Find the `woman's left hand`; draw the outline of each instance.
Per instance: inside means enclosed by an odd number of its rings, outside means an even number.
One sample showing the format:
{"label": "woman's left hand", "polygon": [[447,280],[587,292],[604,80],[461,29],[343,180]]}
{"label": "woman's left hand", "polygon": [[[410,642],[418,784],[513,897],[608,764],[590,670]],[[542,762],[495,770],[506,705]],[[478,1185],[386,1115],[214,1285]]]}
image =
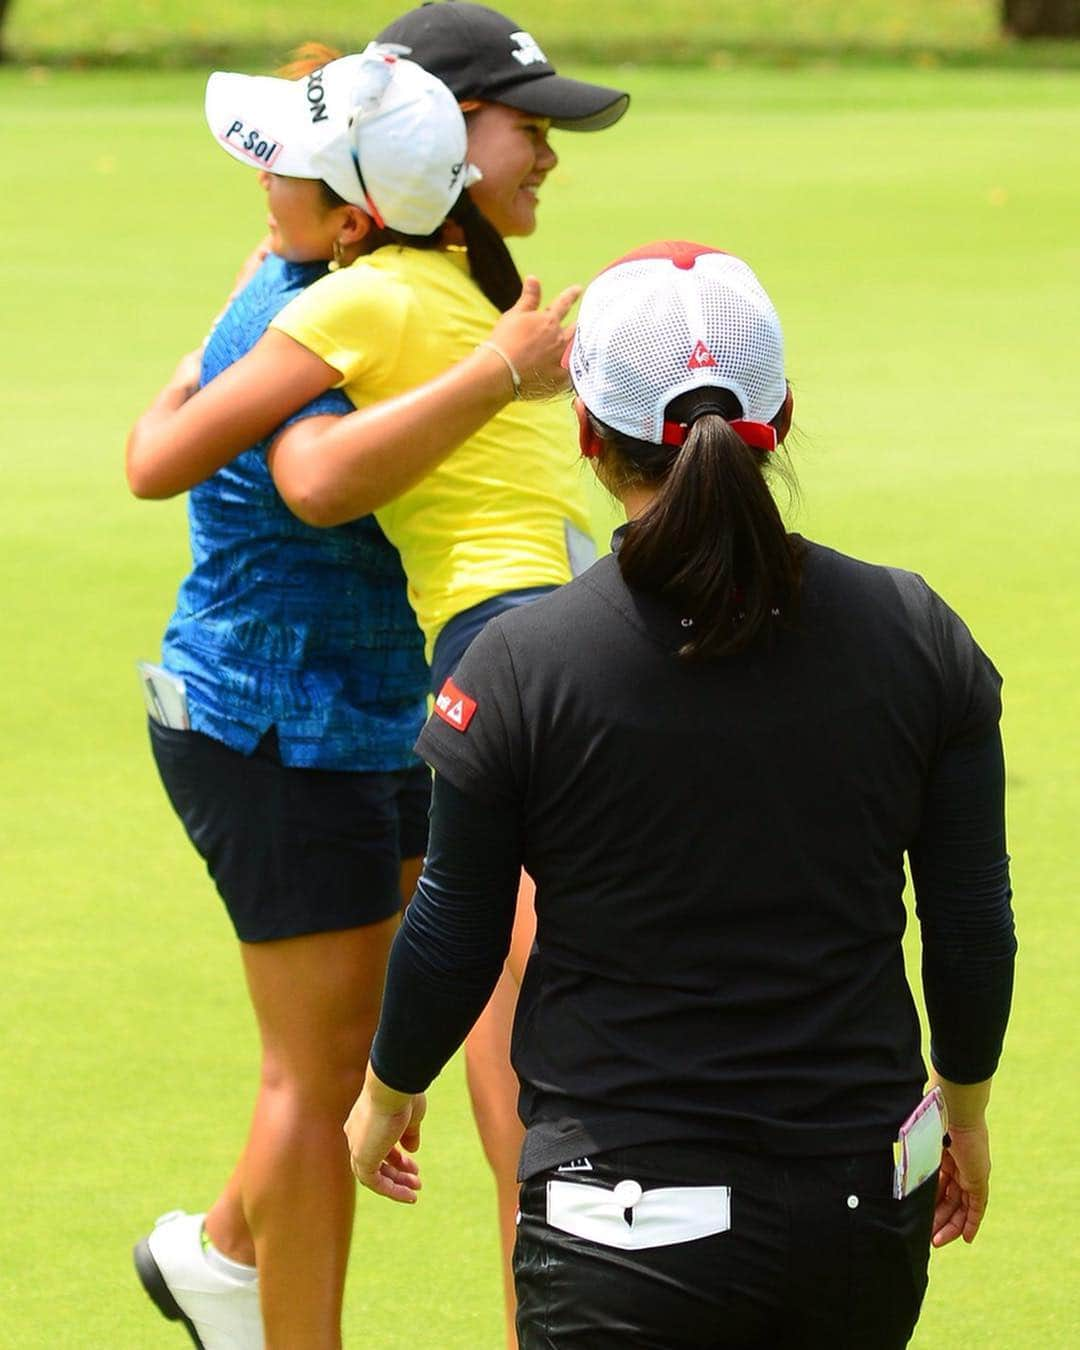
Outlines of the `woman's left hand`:
{"label": "woman's left hand", "polygon": [[426,1099],[423,1093],[412,1095],[397,1092],[383,1084],[369,1066],[362,1091],[352,1109],[344,1127],[349,1146],[352,1171],[360,1184],[380,1195],[400,1203],[416,1203],[421,1185],[418,1166],[410,1154],[420,1147],[420,1126],[426,1112]]}
{"label": "woman's left hand", "polygon": [[540,309],[541,289],[539,279],[530,275],[524,279],[522,292],[515,304],[501,316],[491,333],[491,344],[516,368],[515,394],[524,399],[548,398],[569,388],[569,375],[561,363],[575,331],[572,325],[563,326],[567,315],[582,293],[582,288],[576,285],[566,288],[546,307]]}
{"label": "woman's left hand", "polygon": [[203,345],[182,356],[173,374],[169,386],[174,392],[179,405],[188,400],[198,389],[200,385],[203,353]]}
{"label": "woman's left hand", "polygon": [[990,1164],[988,1133],[984,1120],[967,1129],[949,1123],[949,1143],[944,1150],[939,1174],[936,1205],[932,1230],[932,1246],[939,1249],[960,1237],[969,1244],[975,1240],[988,1205]]}

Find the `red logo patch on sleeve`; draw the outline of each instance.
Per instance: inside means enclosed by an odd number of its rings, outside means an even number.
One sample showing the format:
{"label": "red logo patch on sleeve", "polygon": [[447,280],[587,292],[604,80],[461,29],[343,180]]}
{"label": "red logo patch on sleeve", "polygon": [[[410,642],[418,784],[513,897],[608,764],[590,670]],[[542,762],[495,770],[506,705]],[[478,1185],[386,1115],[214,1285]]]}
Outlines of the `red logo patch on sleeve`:
{"label": "red logo patch on sleeve", "polygon": [[465,732],[477,708],[477,702],[465,694],[455,685],[452,679],[447,679],[435,700],[434,711],[442,720],[459,732]]}

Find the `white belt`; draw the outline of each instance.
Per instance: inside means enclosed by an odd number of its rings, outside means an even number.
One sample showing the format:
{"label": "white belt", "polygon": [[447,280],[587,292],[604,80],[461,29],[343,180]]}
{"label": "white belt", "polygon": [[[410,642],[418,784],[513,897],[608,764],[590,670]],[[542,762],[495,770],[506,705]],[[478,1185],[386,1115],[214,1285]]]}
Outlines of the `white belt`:
{"label": "white belt", "polygon": [[596,1243],[625,1250],[639,1250],[694,1241],[730,1230],[730,1186],[665,1187],[644,1191],[636,1181],[624,1180],[612,1189],[570,1181],[547,1181],[546,1219],[549,1226]]}

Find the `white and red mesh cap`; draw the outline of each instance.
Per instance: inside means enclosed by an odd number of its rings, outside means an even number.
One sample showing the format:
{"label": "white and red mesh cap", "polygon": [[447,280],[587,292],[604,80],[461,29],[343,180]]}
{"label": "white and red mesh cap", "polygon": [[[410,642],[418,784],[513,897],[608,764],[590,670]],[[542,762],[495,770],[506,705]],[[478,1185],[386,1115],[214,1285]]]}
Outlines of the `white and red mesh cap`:
{"label": "white and red mesh cap", "polygon": [[641,247],[610,265],[585,290],[567,363],[576,392],[597,420],[635,439],[658,444],[665,442],[665,411],[676,397],[693,389],[713,387],[729,390],[739,401],[745,422],[766,426],[783,407],[787,393],[781,325],[775,309],[748,264],[729,254],[694,243],[663,241]]}

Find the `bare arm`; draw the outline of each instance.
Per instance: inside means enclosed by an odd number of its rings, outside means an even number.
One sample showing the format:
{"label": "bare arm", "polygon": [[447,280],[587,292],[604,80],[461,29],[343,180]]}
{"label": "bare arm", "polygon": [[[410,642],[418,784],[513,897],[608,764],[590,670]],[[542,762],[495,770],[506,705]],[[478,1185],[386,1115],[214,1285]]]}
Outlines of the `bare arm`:
{"label": "bare arm", "polygon": [[[312,417],[285,429],[272,446],[268,460],[277,488],[294,513],[308,524],[326,528],[366,515],[413,486],[516,396],[509,368],[496,351],[483,346],[438,377],[409,392],[343,417]],[[563,292],[545,310],[539,310],[540,284],[530,276],[516,305],[497,322],[491,340],[507,355],[521,376],[521,397],[543,397],[566,387],[567,377],[560,363],[571,333],[561,325],[581,290],[575,286]]]}
{"label": "bare arm", "polygon": [[287,417],[340,380],[339,372],[286,335],[272,329],[242,358],[197,393],[192,390],[190,356],[183,359],[176,373],[132,429],[127,445],[126,468],[129,487],[138,498],[166,498],[186,490],[210,476],[237,455],[272,432]]}

